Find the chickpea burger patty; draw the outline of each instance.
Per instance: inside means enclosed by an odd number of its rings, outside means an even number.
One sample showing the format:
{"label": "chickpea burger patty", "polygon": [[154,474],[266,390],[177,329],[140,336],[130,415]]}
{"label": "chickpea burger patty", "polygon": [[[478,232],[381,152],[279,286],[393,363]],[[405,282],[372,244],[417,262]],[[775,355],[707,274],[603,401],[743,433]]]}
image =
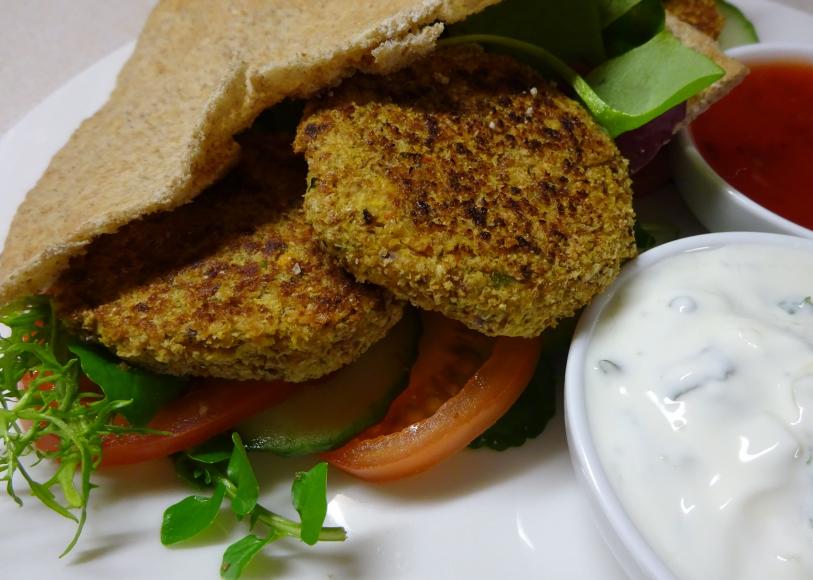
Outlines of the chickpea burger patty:
{"label": "chickpea burger patty", "polygon": [[401,317],[402,304],[384,289],[358,283],[321,250],[304,216],[301,197],[305,187],[305,165],[291,150],[291,135],[251,134],[243,138],[243,154],[239,165],[223,180],[183,207],[130,223],[116,233],[99,237],[84,256],[77,257],[52,290],[61,317],[74,331],[111,349],[121,358],[164,373],[243,379],[279,379],[301,381],[325,375],[356,359]]}
{"label": "chickpea burger patty", "polygon": [[305,214],[328,251],[360,280],[378,284],[419,307],[440,312],[488,335],[535,336],[561,318],[573,314],[616,277],[622,262],[635,254],[630,182],[626,162],[608,135],[576,101],[572,100],[530,68],[506,56],[490,54],[475,46],[442,48],[411,67],[387,76],[358,75],[309,102],[298,128],[295,146],[308,160],[308,190],[305,196]]}

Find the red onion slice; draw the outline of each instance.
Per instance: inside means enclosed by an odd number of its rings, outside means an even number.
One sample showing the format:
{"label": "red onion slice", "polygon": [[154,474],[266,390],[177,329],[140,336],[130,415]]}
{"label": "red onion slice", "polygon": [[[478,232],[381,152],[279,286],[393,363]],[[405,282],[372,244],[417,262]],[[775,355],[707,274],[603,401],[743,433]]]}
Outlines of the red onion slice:
{"label": "red onion slice", "polygon": [[670,141],[678,124],[683,121],[686,115],[686,103],[684,102],[670,109],[641,127],[618,136],[615,141],[622,155],[630,161],[630,173],[634,174],[650,162],[662,147]]}

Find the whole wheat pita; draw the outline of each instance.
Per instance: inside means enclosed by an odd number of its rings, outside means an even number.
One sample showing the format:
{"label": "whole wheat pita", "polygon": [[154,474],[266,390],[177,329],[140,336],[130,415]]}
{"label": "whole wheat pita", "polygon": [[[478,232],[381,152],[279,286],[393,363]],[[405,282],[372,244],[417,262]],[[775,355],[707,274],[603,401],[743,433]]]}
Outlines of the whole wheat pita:
{"label": "whole wheat pita", "polygon": [[[432,50],[446,23],[456,22],[499,0],[378,0],[374,2],[301,0],[162,0],[150,16],[131,57],[122,70],[110,99],[97,113],[85,121],[51,161],[48,169],[17,210],[0,261],[0,304],[22,294],[43,292],[93,239],[151,213],[169,210],[188,202],[229,169],[240,154],[233,136],[249,126],[260,112],[288,97],[303,98],[358,71],[386,73],[408,64]],[[747,69],[723,54],[713,40],[670,15],[666,25],[685,44],[709,56],[726,70],[725,77],[689,101],[687,123],[741,80]]]}

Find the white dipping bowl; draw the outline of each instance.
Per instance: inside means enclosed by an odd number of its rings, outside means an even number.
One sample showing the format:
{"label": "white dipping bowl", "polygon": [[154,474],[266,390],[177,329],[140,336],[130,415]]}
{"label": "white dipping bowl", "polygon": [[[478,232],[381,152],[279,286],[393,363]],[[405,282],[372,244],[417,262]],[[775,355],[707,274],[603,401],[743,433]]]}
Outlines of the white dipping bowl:
{"label": "white dipping bowl", "polygon": [[[671,148],[671,162],[675,181],[686,203],[700,222],[710,231],[757,231],[777,233],[813,238],[813,231],[775,213],[757,203],[726,182],[702,157],[696,146],[689,129],[683,129]],[[775,62],[798,62],[813,65],[813,45],[778,43],[762,43],[738,47],[727,51],[728,55],[747,64],[755,64]]]}
{"label": "white dipping bowl", "polygon": [[580,317],[569,351],[565,380],[565,414],[568,446],[577,477],[587,491],[595,520],[600,532],[608,546],[629,577],[635,580],[677,580],[673,574],[633,522],[613,488],[604,469],[591,433],[585,388],[586,355],[599,318],[618,290],[629,280],[645,273],[648,268],[658,262],[684,253],[734,244],[774,245],[789,248],[803,248],[813,253],[813,241],[791,236],[752,232],[729,232],[700,235],[684,238],[653,248],[626,264],[613,284],[595,299]]}

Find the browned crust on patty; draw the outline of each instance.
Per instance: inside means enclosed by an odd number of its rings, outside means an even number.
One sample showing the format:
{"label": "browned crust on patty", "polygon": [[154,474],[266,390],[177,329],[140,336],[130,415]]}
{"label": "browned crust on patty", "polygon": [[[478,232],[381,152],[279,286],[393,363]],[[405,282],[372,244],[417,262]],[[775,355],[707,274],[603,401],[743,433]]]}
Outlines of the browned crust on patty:
{"label": "browned crust on patty", "polygon": [[717,8],[716,4],[716,0],[664,0],[663,3],[665,8],[676,17],[685,22],[691,25],[713,39],[717,39],[721,33],[724,23],[724,18]]}
{"label": "browned crust on patty", "polygon": [[75,331],[110,348],[121,358],[164,373],[246,379],[278,379],[299,381],[322,376],[357,358],[401,317],[402,306],[387,291],[358,283],[319,248],[301,207],[306,175],[304,162],[290,151],[290,136],[254,135],[242,140],[245,155],[236,170],[189,205],[129,224],[115,234],[101,237],[91,245],[86,255],[76,259],[53,290],[61,315]]}
{"label": "browned crust on patty", "polygon": [[17,210],[0,258],[0,304],[27,293],[39,293],[52,284],[74,256],[82,253],[91,241],[145,215],[174,208],[188,202],[226,172],[238,159],[239,149],[232,136],[247,128],[261,111],[288,97],[305,97],[352,74],[355,70],[388,71],[406,64],[430,50],[442,27],[437,22],[453,23],[497,0],[379,0],[373,3],[348,0],[160,0],[147,21],[133,53],[121,71],[108,102],[76,130]]}
{"label": "browned crust on patty", "polygon": [[633,215],[627,165],[611,140],[584,109],[529,68],[510,59],[469,46],[440,50],[414,66],[387,77],[357,76],[309,105],[299,127],[294,147],[308,158],[310,186],[305,200],[306,215],[325,245],[357,278],[379,284],[422,308],[438,311],[486,334],[533,336],[584,305],[617,275],[621,262],[635,253],[632,233]]}

